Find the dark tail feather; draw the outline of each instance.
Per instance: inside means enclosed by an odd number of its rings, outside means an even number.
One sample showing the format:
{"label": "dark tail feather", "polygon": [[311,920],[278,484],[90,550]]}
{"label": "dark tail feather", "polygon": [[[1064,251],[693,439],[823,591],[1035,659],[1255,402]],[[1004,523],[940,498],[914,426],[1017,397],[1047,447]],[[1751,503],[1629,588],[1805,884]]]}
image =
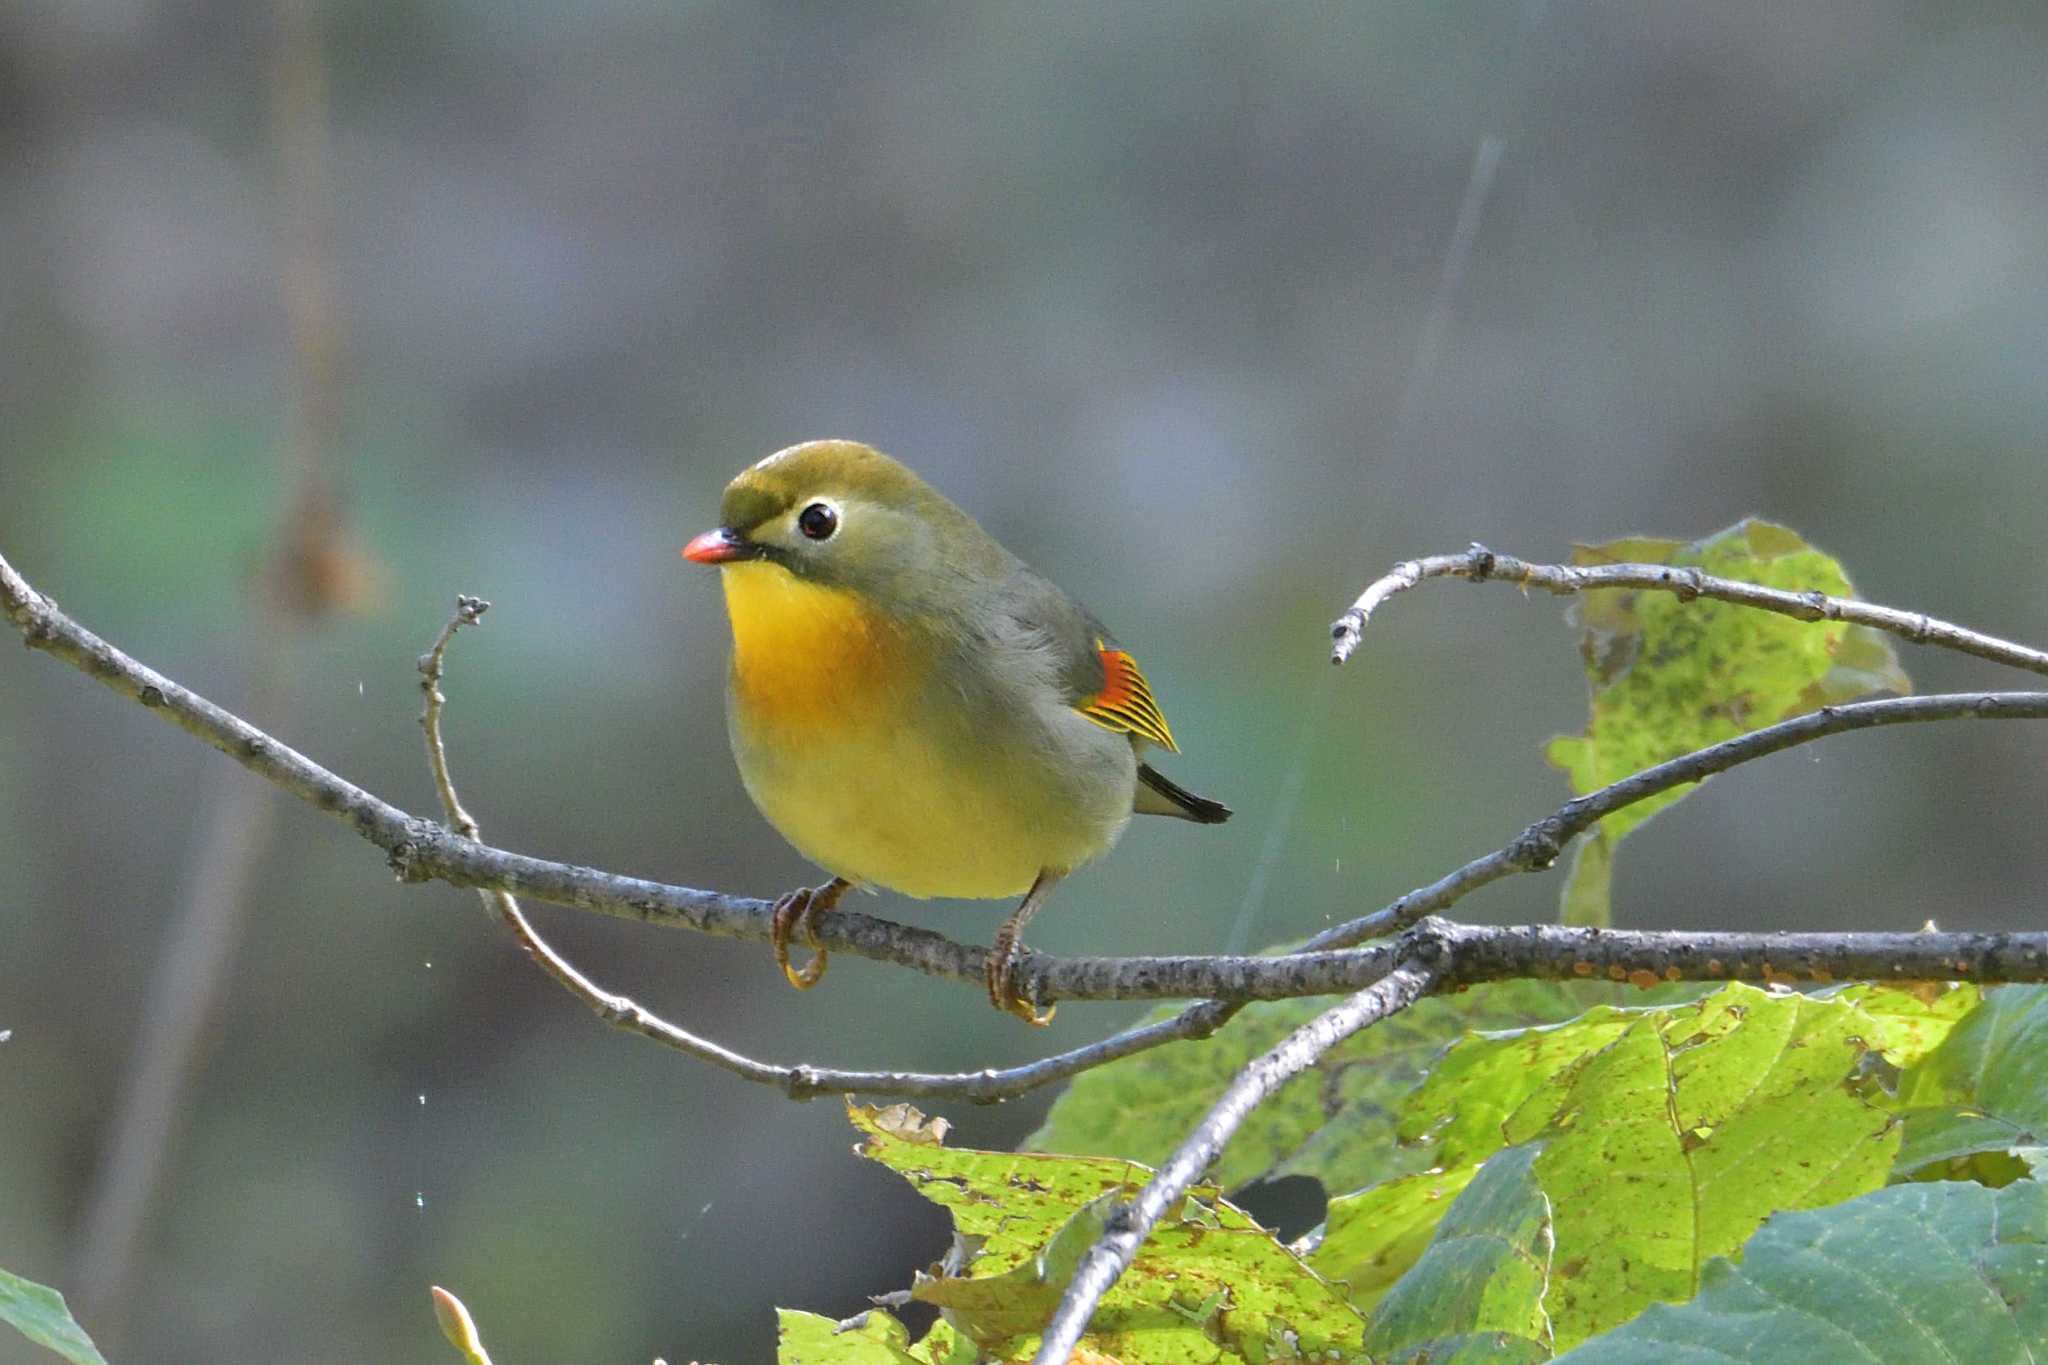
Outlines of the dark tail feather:
{"label": "dark tail feather", "polygon": [[1193,793],[1173,782],[1146,764],[1138,765],[1138,775],[1141,785],[1134,807],[1138,813],[1167,815],[1205,824],[1222,823],[1230,818],[1232,811],[1225,805]]}

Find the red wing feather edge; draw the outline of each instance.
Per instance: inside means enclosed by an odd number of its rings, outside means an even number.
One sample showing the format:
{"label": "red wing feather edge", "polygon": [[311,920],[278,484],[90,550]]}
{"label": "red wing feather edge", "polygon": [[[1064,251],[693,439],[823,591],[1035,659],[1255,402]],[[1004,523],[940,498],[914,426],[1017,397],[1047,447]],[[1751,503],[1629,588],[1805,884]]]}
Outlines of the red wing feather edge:
{"label": "red wing feather edge", "polygon": [[1113,731],[1137,735],[1172,752],[1179,752],[1168,723],[1136,661],[1128,652],[1110,647],[1098,639],[1097,651],[1104,667],[1105,683],[1100,692],[1077,703],[1077,709],[1090,720]]}

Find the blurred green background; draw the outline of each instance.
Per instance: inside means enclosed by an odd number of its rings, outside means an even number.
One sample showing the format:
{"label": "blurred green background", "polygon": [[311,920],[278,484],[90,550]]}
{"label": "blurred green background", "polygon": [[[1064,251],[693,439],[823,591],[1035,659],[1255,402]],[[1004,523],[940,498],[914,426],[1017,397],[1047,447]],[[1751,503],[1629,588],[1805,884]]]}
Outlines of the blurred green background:
{"label": "blurred green background", "polygon": [[[2038,574],[2048,479],[2048,9],[1999,3],[838,6],[343,0],[321,7],[340,419],[331,453],[351,534],[374,565],[367,611],[279,633],[250,608],[287,488],[292,355],[281,282],[288,238],[274,116],[279,13],[261,3],[61,0],[0,9],[0,551],[95,630],[227,705],[248,695],[251,657],[282,654],[291,743],[414,812],[430,810],[413,666],[460,590],[497,604],[454,651],[449,732],[463,793],[494,843],[672,881],[768,895],[810,873],[745,801],[726,752],[720,695],[727,637],[714,576],[676,558],[737,468],[795,439],[852,435],[900,455],[1107,619],[1143,658],[1187,751],[1169,771],[1241,812],[1221,831],[1148,823],[1056,897],[1031,939],[1052,952],[1212,951],[1229,940],[1298,751],[1306,786],[1247,932],[1262,944],[1365,910],[1502,841],[1564,794],[1539,747],[1584,717],[1580,667],[1557,602],[1439,585],[1397,601],[1341,675],[1325,664],[1327,621],[1393,560],[1482,541],[1534,558],[1626,532],[1699,536],[1754,511],[1792,524],[1845,562],[1865,595],[2041,643],[2048,631]],[[467,892],[394,885],[378,854],[328,818],[260,792],[249,914],[125,1302],[94,1321],[122,1361],[442,1360],[424,1286],[454,1287],[502,1361],[768,1360],[775,1303],[850,1314],[942,1252],[945,1222],[890,1175],[856,1160],[836,1101],[800,1105],[603,1028],[524,962]],[[0,1265],[75,1290],[81,1227],[165,933],[194,876],[227,761],[66,668],[0,650],[0,1053]],[[1949,726],[1838,739],[1726,777],[1634,836],[1621,858],[1616,912],[1635,927],[2039,927],[2043,736],[2036,728]],[[1068,1004],[1045,1034],[993,1013],[976,992],[843,958],[814,994],[789,992],[766,951],[537,907],[539,922],[586,971],[727,1044],[773,1060],[945,1070],[1011,1063],[1099,1036],[1138,1011]],[[1490,133],[1505,146],[1460,288],[1438,285],[1476,147]],[[888,899],[862,906],[984,943],[1007,907]],[[1046,1098],[950,1113],[962,1143],[1014,1144],[1043,1113]],[[1527,877],[1475,897],[1471,916],[1547,918],[1557,881]],[[1921,687],[2025,685],[1986,666],[1907,653]]]}

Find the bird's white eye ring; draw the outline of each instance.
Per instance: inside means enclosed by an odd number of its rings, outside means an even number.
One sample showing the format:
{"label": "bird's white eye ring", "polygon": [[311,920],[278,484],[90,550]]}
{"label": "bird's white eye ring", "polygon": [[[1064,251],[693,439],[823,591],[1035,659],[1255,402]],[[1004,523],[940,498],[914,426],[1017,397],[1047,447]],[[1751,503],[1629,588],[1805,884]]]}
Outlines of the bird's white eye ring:
{"label": "bird's white eye ring", "polygon": [[805,537],[814,541],[828,541],[836,532],[839,526],[840,518],[838,511],[828,502],[814,501],[803,508],[797,518],[797,527]]}

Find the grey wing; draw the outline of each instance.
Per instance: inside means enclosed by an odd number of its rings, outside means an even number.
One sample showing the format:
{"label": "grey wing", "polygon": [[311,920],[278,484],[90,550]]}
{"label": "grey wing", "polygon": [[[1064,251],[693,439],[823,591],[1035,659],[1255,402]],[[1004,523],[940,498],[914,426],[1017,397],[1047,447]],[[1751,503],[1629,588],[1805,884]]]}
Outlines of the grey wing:
{"label": "grey wing", "polygon": [[1103,690],[1107,677],[1101,649],[1114,643],[1104,625],[1060,588],[1021,563],[998,587],[987,615],[996,637],[991,643],[1000,651],[1029,655],[1031,663],[1025,671],[1054,685],[1063,704],[1076,709]]}

